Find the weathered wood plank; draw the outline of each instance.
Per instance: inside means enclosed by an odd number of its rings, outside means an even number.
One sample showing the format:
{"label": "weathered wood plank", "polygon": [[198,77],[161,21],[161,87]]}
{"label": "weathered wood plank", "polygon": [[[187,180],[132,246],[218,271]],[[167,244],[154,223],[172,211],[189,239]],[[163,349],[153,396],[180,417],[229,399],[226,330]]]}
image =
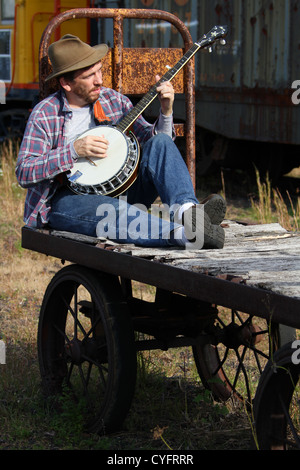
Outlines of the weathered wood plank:
{"label": "weathered wood plank", "polygon": [[131,246],[127,246],[121,249],[131,250],[133,256],[153,259],[153,261],[166,263],[180,268],[213,276],[221,276],[238,277],[248,285],[261,288],[292,297],[300,298],[300,234],[288,232],[278,224],[256,225],[246,226],[228,221],[225,225],[226,241],[223,250],[209,250],[189,251],[182,249],[148,249]]}
{"label": "weathered wood plank", "polygon": [[247,285],[265,289],[291,297],[300,298],[300,234],[288,232],[278,224],[254,225],[247,226],[231,221],[224,221],[226,235],[224,248],[220,250],[206,250],[190,251],[178,248],[163,249],[157,248],[143,248],[132,245],[122,245],[106,240],[59,232],[51,232],[57,236],[67,237],[95,245],[95,247],[107,248],[125,253],[129,253],[134,257],[148,259],[158,262],[175,266],[184,270],[192,271],[218,277],[223,276],[241,278]]}

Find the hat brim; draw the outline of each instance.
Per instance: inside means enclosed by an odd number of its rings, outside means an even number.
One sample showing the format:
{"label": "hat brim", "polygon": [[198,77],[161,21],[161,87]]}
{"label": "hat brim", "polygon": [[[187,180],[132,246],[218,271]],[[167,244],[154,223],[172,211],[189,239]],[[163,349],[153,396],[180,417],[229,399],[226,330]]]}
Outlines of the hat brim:
{"label": "hat brim", "polygon": [[98,62],[107,54],[108,50],[108,46],[105,44],[101,44],[92,47],[92,53],[87,57],[78,61],[70,66],[66,67],[65,69],[53,72],[47,77],[46,76],[45,82],[58,77],[62,76],[67,73],[70,72],[86,68],[92,66]]}

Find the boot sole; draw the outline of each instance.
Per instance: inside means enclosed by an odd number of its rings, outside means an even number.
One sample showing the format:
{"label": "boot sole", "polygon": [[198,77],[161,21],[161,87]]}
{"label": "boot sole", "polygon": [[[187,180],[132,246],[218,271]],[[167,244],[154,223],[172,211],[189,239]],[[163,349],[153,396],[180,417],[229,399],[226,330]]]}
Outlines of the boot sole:
{"label": "boot sole", "polygon": [[221,196],[217,195],[213,195],[207,202],[201,203],[204,205],[204,209],[205,213],[209,216],[210,220],[213,225],[218,225],[224,220],[226,213],[226,204],[224,200]]}
{"label": "boot sole", "polygon": [[[225,241],[225,233],[223,228],[216,224],[212,224],[210,218],[207,213],[203,210],[203,206],[200,205],[194,206],[187,210],[184,216],[187,223],[183,222],[186,236],[189,241],[189,246],[192,250],[194,245],[194,249],[208,248],[215,249],[222,249]],[[190,221],[192,222],[190,226]]]}

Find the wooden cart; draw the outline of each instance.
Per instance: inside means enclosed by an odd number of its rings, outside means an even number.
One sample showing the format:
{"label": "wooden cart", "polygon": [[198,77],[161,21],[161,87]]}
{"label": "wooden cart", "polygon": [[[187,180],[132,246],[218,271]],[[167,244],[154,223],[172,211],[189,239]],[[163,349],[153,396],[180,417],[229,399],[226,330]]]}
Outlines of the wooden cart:
{"label": "wooden cart", "polygon": [[[108,241],[65,232],[22,229],[22,247],[59,258],[68,264],[57,273],[47,288],[41,309],[38,333],[38,349],[41,373],[45,392],[52,395],[61,392],[64,385],[69,386],[80,401],[85,398],[88,430],[96,432],[110,432],[119,428],[126,416],[133,398],[136,378],[136,351],[191,346],[198,372],[203,384],[218,400],[239,399],[250,405],[255,391],[252,386],[253,376],[258,380],[268,361],[274,361],[274,352],[295,338],[295,328],[299,327],[300,285],[298,274],[300,263],[300,235],[287,232],[279,224],[246,226],[229,221],[225,223],[226,243],[222,250],[147,249],[131,245],[121,245]],[[132,292],[132,281],[154,286],[156,291],[155,299],[151,302],[136,298]],[[257,423],[262,427],[269,426],[264,408],[262,426],[258,417],[261,412],[261,404],[258,408]],[[263,440],[264,432],[258,426],[259,440]],[[247,357],[250,353],[252,360],[248,369]],[[265,405],[265,396],[257,401]],[[263,384],[263,389],[269,393],[269,387]]]}

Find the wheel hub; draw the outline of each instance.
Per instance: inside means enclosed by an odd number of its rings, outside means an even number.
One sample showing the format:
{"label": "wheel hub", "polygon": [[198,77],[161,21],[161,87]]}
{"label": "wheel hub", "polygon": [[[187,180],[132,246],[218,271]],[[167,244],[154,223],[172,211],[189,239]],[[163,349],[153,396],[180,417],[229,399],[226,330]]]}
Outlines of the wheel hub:
{"label": "wheel hub", "polygon": [[262,341],[262,335],[260,334],[262,331],[260,327],[251,323],[244,325],[240,332],[240,336],[242,343],[243,344],[247,346],[255,346]]}
{"label": "wheel hub", "polygon": [[82,341],[78,339],[73,339],[65,345],[65,349],[68,359],[73,363],[77,365],[81,364],[85,361],[92,361],[96,360],[98,361],[102,361],[107,358],[106,348],[101,347],[95,339],[89,339],[85,341]]}
{"label": "wheel hub", "polygon": [[225,337],[223,341],[223,344],[227,347],[231,349],[236,349],[240,346],[241,342],[239,336],[239,331],[240,329],[238,325],[237,326],[234,322],[232,323],[231,323],[224,329]]}
{"label": "wheel hub", "polygon": [[82,354],[83,356],[83,348],[81,340],[73,339],[65,345],[65,349],[67,356],[73,363],[77,364],[81,364],[83,361]]}
{"label": "wheel hub", "polygon": [[224,329],[225,337],[222,344],[231,349],[238,349],[239,346],[243,345],[248,347],[252,346],[252,347],[259,343],[262,339],[260,335],[261,329],[257,326],[250,323],[245,323],[244,325],[240,326],[233,322]]}

